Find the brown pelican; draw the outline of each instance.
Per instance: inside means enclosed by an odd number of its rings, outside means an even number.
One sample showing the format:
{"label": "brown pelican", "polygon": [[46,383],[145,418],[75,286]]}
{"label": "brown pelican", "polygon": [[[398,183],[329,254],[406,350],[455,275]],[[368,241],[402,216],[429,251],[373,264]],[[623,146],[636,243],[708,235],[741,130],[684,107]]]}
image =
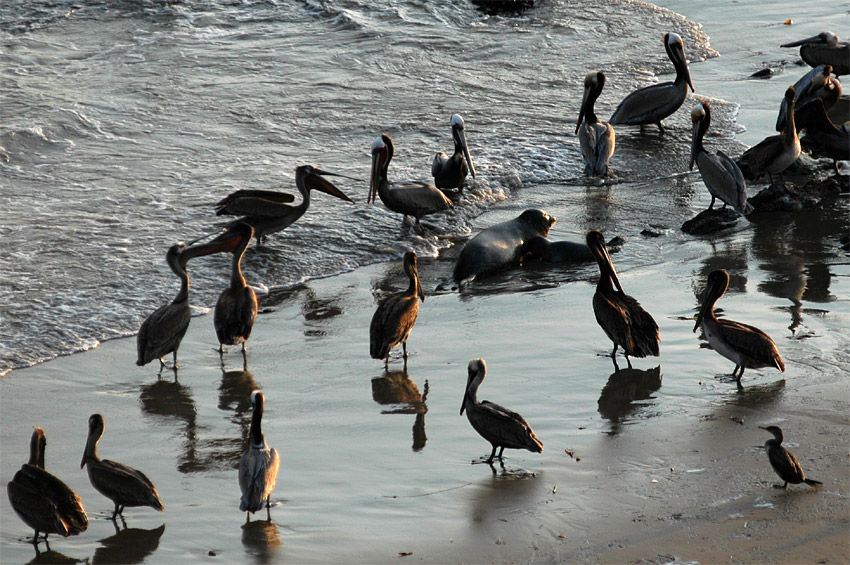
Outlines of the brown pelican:
{"label": "brown pelican", "polygon": [[[813,69],[796,82],[794,86],[797,96],[794,106],[795,114],[795,127],[798,133],[807,127],[806,112],[800,113],[807,105],[812,104],[816,100],[821,100],[827,111],[837,102],[841,95],[842,89],[838,79],[831,77],[832,67],[828,65],[822,65]],[[784,97],[777,118],[775,129],[781,132],[786,127],[788,102]]]}
{"label": "brown pelican", "polygon": [[838,76],[850,74],[850,42],[841,42],[833,32],[824,31],[814,36],[782,45],[783,48],[801,46],[800,56],[809,66],[814,67],[825,64],[832,65],[834,73]]}
{"label": "brown pelican", "polygon": [[809,485],[814,487],[821,486],[823,483],[819,481],[806,478],[805,474],[799,462],[795,456],[781,445],[784,438],[782,429],[777,426],[758,427],[773,434],[774,438],[766,441],[764,445],[767,454],[771,465],[774,470],[784,483],[781,487],[775,485],[776,488],[787,488],[787,484],[799,484],[804,482]]}
{"label": "brown pelican", "polygon": [[346,177],[342,175],[321,170],[310,165],[302,165],[295,169],[295,180],[297,188],[302,197],[301,203],[295,206],[289,205],[294,199],[292,195],[275,191],[255,190],[239,190],[229,195],[216,204],[216,214],[243,216],[240,221],[246,222],[254,228],[258,243],[265,240],[268,234],[286,229],[302,216],[310,206],[310,191],[317,190],[350,202],[354,202],[321,175]]}
{"label": "brown pelican", "polygon": [[846,123],[839,127],[828,116],[822,100],[815,100],[801,109],[797,114],[807,124],[805,133],[800,143],[814,154],[833,159],[837,171],[837,161],[850,158],[850,124]]}
{"label": "brown pelican", "polygon": [[600,277],[593,299],[593,307],[596,319],[614,346],[611,355],[614,359],[618,346],[622,347],[629,367],[632,366],[628,356],[643,357],[648,355],[659,356],[659,329],[652,316],[643,309],[637,300],[624,293],[601,232],[593,230],[586,235],[587,244],[596,259],[600,269]]}
{"label": "brown pelican", "polygon": [[693,92],[694,87],[690,77],[682,39],[675,33],[665,33],[663,38],[666,51],[676,70],[676,79],[672,82],[666,82],[642,88],[631,93],[620,103],[609,121],[613,125],[623,124],[632,125],[657,124],[660,130],[664,132],[661,121],[675,112],[683,103],[687,95],[688,85]]}
{"label": "brown pelican", "polygon": [[740,169],[736,163],[722,151],[718,151],[716,155],[708,154],[703,145],[703,138],[710,125],[711,117],[711,108],[707,102],[703,102],[693,108],[691,113],[693,128],[692,147],[689,167],[691,171],[696,163],[704,183],[712,198],[708,209],[712,209],[716,198],[722,199],[724,208],[728,204],[741,215],[748,215],[753,211],[753,207],[747,200],[747,191],[746,182]]}
{"label": "brown pelican", "polygon": [[384,133],[372,143],[372,165],[369,195],[367,201],[374,203],[377,194],[388,209],[405,216],[409,215],[415,217],[416,227],[420,227],[420,217],[449,209],[453,206],[452,202],[436,187],[423,182],[395,182],[391,183],[388,179],[388,167],[394,152],[394,146],[391,138],[388,134]]}
{"label": "brown pelican", "polygon": [[[265,505],[268,519],[270,520],[270,497],[275,487],[280,461],[278,450],[268,447],[261,428],[261,422],[264,410],[264,394],[256,389],[251,395],[253,410],[250,432],[251,443],[249,448],[241,457],[238,479],[241,491],[240,511],[254,513]],[[250,520],[250,514],[246,514],[246,522]]]}
{"label": "brown pelican", "polygon": [[730,320],[718,319],[714,312],[714,305],[727,290],[730,279],[728,272],[724,270],[715,270],[709,274],[702,305],[693,330],[695,332],[701,323],[707,340],[714,350],[736,364],[733,374],[740,389],[740,382],[745,368],[775,367],[784,373],[785,366],[776,346],[772,339],[758,328]]}
{"label": "brown pelican", "polygon": [[231,226],[227,231],[238,238],[233,254],[230,286],[221,292],[215,307],[214,314],[214,325],[217,337],[220,343],[219,352],[223,355],[223,345],[242,345],[242,351],[244,356],[246,346],[245,342],[249,339],[258,311],[258,303],[255,292],[247,283],[242,271],[241,262],[250,241],[254,234],[254,228],[244,221]]}
{"label": "brown pelican", "polygon": [[483,358],[477,358],[470,361],[468,365],[468,378],[460,411],[460,416],[466,411],[468,420],[474,429],[486,440],[492,444],[493,448],[488,463],[492,463],[496,453],[496,448],[501,448],[498,456],[501,461],[504,448],[524,449],[537,453],[543,452],[543,445],[531,427],[522,416],[499,405],[488,401],[478,401],[478,390],[486,375],[487,366]]}
{"label": "brown pelican", "polygon": [[606,78],[602,72],[591,72],[584,78],[584,92],[577,125],[576,132],[579,136],[581,151],[585,166],[584,175],[605,175],[608,171],[608,164],[615,150],[615,130],[610,124],[598,121],[594,111],[594,103],[603,90]]}
{"label": "brown pelican", "polygon": [[742,154],[738,162],[740,168],[746,179],[755,180],[767,173],[771,184],[773,183],[772,175],[783,171],[796,161],[801,153],[800,141],[795,127],[794,104],[796,97],[796,92],[793,86],[789,86],[785,94],[785,98],[791,111],[786,113],[786,123],[783,133],[768,137]]}
{"label": "brown pelican", "polygon": [[142,472],[118,462],[107,460],[101,460],[97,452],[97,446],[105,429],[104,418],[99,414],[92,414],[89,419],[89,432],[80,468],[87,467],[88,476],[93,487],[104,496],[112,500],[115,506],[112,517],[114,521],[118,515],[123,515],[124,507],[148,506],[162,512],[164,508],[154,485]]}
{"label": "brown pelican", "polygon": [[401,343],[403,349],[403,356],[406,364],[407,357],[406,342],[417,319],[420,299],[424,302],[425,296],[421,286],[417,268],[417,257],[414,251],[410,250],[405,253],[403,260],[403,268],[409,279],[409,286],[405,292],[387,297],[381,301],[371,320],[370,327],[370,354],[373,359],[384,359],[386,368],[391,350]]}
{"label": "brown pelican", "polygon": [[65,537],[78,534],[87,530],[88,518],[79,496],[61,480],[45,470],[44,458],[46,443],[46,439],[42,428],[36,426],[31,437],[29,462],[21,466],[7,486],[8,497],[11,506],[24,522],[35,531],[32,544],[37,545],[39,532],[44,532],[45,543],[50,533],[56,533]]}
{"label": "brown pelican", "polygon": [[451,119],[452,135],[454,142],[454,154],[450,157],[443,152],[436,154],[432,166],[432,175],[435,179],[435,186],[441,189],[455,188],[462,189],[467,175],[471,172],[473,179],[476,175],[475,167],[469,151],[464,132],[465,122],[459,114],[454,114]]}

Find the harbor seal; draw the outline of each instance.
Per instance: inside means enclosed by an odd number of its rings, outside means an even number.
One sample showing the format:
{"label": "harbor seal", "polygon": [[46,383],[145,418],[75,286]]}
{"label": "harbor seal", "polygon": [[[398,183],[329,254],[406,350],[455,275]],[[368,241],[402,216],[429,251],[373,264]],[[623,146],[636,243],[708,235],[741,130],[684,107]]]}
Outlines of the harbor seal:
{"label": "harbor seal", "polygon": [[522,257],[522,249],[524,242],[536,236],[545,237],[557,219],[542,210],[528,209],[517,218],[484,229],[469,241],[460,253],[453,272],[453,279],[461,288],[477,277],[510,268],[521,263]]}

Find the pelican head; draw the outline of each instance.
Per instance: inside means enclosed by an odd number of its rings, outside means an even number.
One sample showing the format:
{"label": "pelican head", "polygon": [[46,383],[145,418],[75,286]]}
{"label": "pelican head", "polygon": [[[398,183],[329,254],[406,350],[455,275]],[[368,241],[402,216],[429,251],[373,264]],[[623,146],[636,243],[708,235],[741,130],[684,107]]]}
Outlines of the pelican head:
{"label": "pelican head", "polygon": [[460,114],[454,113],[451,119],[452,133],[456,147],[460,148],[467,163],[471,175],[474,179],[476,177],[476,173],[473,161],[469,152],[464,130],[465,122]]}
{"label": "pelican head", "polygon": [[605,75],[600,71],[591,71],[586,76],[584,80],[584,91],[579,116],[575,133],[578,133],[580,126],[587,115],[589,121],[596,122],[596,118],[593,109],[593,105],[604,87],[606,79]]}
{"label": "pelican head", "polygon": [[252,406],[258,406],[262,410],[264,399],[263,393],[259,390],[256,390],[251,393],[251,400]]}
{"label": "pelican head", "polygon": [[784,44],[779,47],[794,47],[807,44],[824,44],[830,46],[835,46],[839,43],[839,39],[837,35],[829,31],[823,31],[814,36],[800,40]]}
{"label": "pelican head", "polygon": [[105,422],[101,414],[92,414],[89,419],[88,422],[89,431],[87,439],[86,446],[81,462],[80,469],[84,468],[87,462],[87,457],[90,451],[90,446],[95,448],[104,432],[105,428]]}
{"label": "pelican head", "polygon": [[604,237],[602,233],[596,230],[590,230],[586,236],[586,243],[591,252],[597,260],[602,276],[609,275],[613,284],[621,294],[623,291],[615,268],[608,252]]}
{"label": "pelican head", "polygon": [[693,123],[692,142],[692,147],[689,165],[689,169],[693,170],[697,155],[702,149],[702,139],[710,124],[711,117],[710,114],[710,106],[707,102],[703,102],[696,105],[691,112],[691,118]]}
{"label": "pelican head", "polygon": [[714,305],[717,301],[726,291],[730,281],[730,277],[727,271],[720,269],[710,273],[707,280],[707,285],[704,293],[703,300],[693,331],[695,332],[707,314],[713,311]]}
{"label": "pelican head", "polygon": [[367,203],[374,203],[378,192],[378,187],[382,180],[386,180],[388,166],[393,154],[393,145],[391,137],[387,133],[383,133],[373,141],[371,148],[372,158],[372,162],[370,182],[370,188],[367,199]]}
{"label": "pelican head", "polygon": [[320,175],[332,176],[336,176],[353,180],[361,180],[336,173],[321,170],[311,165],[302,165],[295,168],[296,178],[296,185],[302,190],[316,190],[350,202],[354,202],[331,183]]}
{"label": "pelican head", "polygon": [[473,399],[477,401],[477,390],[486,375],[486,364],[483,358],[475,358],[470,361],[468,365],[468,376],[467,383],[460,411],[460,416],[464,413],[467,396],[471,394],[470,391],[472,389]]}
{"label": "pelican head", "polygon": [[681,77],[686,81],[692,92],[696,91],[691,79],[685,54],[683,42],[680,36],[673,32],[664,33],[664,43],[668,56],[677,70],[677,79]]}

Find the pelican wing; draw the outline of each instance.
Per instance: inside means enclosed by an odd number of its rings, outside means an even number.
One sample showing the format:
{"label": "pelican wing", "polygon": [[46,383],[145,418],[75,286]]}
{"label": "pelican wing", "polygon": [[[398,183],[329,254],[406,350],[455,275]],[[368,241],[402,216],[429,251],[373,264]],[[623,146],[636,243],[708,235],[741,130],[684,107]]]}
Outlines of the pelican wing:
{"label": "pelican wing", "polygon": [[441,152],[436,154],[432,163],[432,167],[431,172],[432,176],[437,177],[445,166],[449,160],[449,156],[444,152]]}
{"label": "pelican wing", "polygon": [[659,347],[658,343],[660,340],[659,329],[655,321],[651,315],[643,309],[638,301],[632,297],[627,295],[622,295],[623,302],[628,311],[631,329],[635,345],[634,357],[643,357],[647,355],[659,356]]}
{"label": "pelican wing", "polygon": [[227,345],[235,345],[249,338],[258,312],[258,305],[255,292],[252,288],[246,286],[238,289],[226,288],[221,294],[217,302],[214,313],[214,326],[220,342]]}
{"label": "pelican wing", "polygon": [[153,360],[161,357],[177,349],[187,330],[191,319],[191,312],[188,303],[172,303],[161,307],[154,312],[145,320],[140,328],[137,340],[137,365],[144,365]]}
{"label": "pelican wing", "polygon": [[66,537],[70,534],[70,530],[54,502],[48,497],[41,493],[38,488],[18,480],[19,471],[7,485],[7,492],[10,504],[26,524],[38,531],[49,533],[56,533]]}
{"label": "pelican wing", "polygon": [[602,122],[591,124],[585,122],[579,131],[579,138],[582,155],[585,165],[585,174],[595,174],[604,175],[608,169],[608,163],[614,152],[615,144],[615,135],[614,128],[609,124]]}
{"label": "pelican wing", "polygon": [[275,217],[287,214],[293,207],[285,205],[294,201],[296,197],[287,193],[273,191],[255,190],[239,190],[229,195],[215,205],[217,215],[235,215],[242,216]]}
{"label": "pelican wing", "polygon": [[[716,156],[703,152],[697,156],[697,164],[704,183],[711,194],[743,214],[746,206],[746,183],[739,167],[727,156],[720,151]],[[743,195],[744,206],[742,207],[740,201]]]}
{"label": "pelican wing", "polygon": [[764,332],[756,327],[726,319],[720,319],[717,324],[722,340],[741,352],[752,360],[765,366],[773,366],[784,373],[785,365],[773,340]]}
{"label": "pelican wing", "polygon": [[683,81],[681,85],[677,85],[671,81],[642,88],[631,93],[620,103],[608,123],[615,125],[620,124],[635,125],[656,123],[670,115],[678,109],[685,100],[687,93],[687,84]]}
{"label": "pelican wing", "polygon": [[469,419],[479,434],[492,444],[508,448],[521,449],[527,449],[534,452],[542,452],[544,446],[531,427],[521,415],[497,404],[487,401],[482,401],[471,410],[467,409]]}
{"label": "pelican wing", "polygon": [[432,185],[423,182],[410,181],[406,182],[395,182],[390,185],[391,199],[401,207],[409,211],[404,213],[416,216],[426,215],[451,208],[454,204],[439,189]]}
{"label": "pelican wing", "polygon": [[390,350],[407,339],[415,323],[419,309],[419,299],[415,296],[395,295],[387,298],[382,301],[373,316],[370,325],[370,354],[373,359],[385,359],[388,355]]}
{"label": "pelican wing", "polygon": [[90,479],[95,488],[114,501],[122,505],[133,506],[150,506],[161,511],[164,509],[155,486],[145,474],[138,470],[118,462],[107,460],[101,460],[99,464],[88,464],[88,468]]}
{"label": "pelican wing", "polygon": [[263,507],[275,487],[280,461],[279,455],[276,449],[266,447],[259,449],[252,447],[243,454],[240,464],[238,479],[242,495],[240,502],[240,511],[246,511],[255,512]]}
{"label": "pelican wing", "polygon": [[784,133],[779,135],[769,136],[743,153],[740,158],[738,163],[742,172],[747,179],[753,180],[765,173],[769,165],[778,158],[784,149]]}

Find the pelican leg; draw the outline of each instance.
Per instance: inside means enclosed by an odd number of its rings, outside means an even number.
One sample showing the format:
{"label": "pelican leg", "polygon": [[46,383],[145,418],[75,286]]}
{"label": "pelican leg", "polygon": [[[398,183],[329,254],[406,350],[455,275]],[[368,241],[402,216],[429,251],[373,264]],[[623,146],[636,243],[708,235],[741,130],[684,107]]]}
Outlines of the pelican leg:
{"label": "pelican leg", "polygon": [[403,350],[403,358],[406,360],[408,356],[406,348],[406,341],[404,342],[402,342]]}
{"label": "pelican leg", "polygon": [[662,134],[665,134],[666,132],[661,123],[661,121],[659,121],[658,120],[657,125],[659,129]]}
{"label": "pelican leg", "polygon": [[629,355],[625,355],[625,356],[627,363],[629,369],[632,369],[632,365],[628,356]]}
{"label": "pelican leg", "polygon": [[723,207],[722,205],[721,209],[725,209],[727,205],[727,204],[724,200]]}
{"label": "pelican leg", "polygon": [[502,456],[505,448],[506,447],[502,446],[499,453],[498,457],[501,462],[502,460]]}
{"label": "pelican leg", "polygon": [[176,369],[178,368],[177,357],[177,350],[175,349],[173,353],[173,368]]}
{"label": "pelican leg", "polygon": [[493,445],[493,448],[490,456],[487,462],[490,463],[494,460],[497,447],[496,445]]}
{"label": "pelican leg", "polygon": [[166,366],[166,365],[165,361],[161,358],[159,358],[160,366],[160,374],[162,371]]}
{"label": "pelican leg", "polygon": [[388,367],[389,353],[385,359],[385,371],[388,371]]}
{"label": "pelican leg", "polygon": [[611,357],[614,358],[618,349],[618,344],[614,343],[614,347],[611,353]]}
{"label": "pelican leg", "polygon": [[740,382],[744,372],[744,366],[742,365],[738,374],[736,381],[740,384]]}
{"label": "pelican leg", "polygon": [[115,521],[120,512],[119,509],[119,504],[117,503],[115,503],[114,511],[112,516],[111,518],[113,522]]}
{"label": "pelican leg", "polygon": [[711,201],[709,206],[709,210],[712,210],[715,202],[716,198],[713,194],[711,197]]}
{"label": "pelican leg", "polygon": [[246,512],[246,524],[250,522],[250,512]]}

